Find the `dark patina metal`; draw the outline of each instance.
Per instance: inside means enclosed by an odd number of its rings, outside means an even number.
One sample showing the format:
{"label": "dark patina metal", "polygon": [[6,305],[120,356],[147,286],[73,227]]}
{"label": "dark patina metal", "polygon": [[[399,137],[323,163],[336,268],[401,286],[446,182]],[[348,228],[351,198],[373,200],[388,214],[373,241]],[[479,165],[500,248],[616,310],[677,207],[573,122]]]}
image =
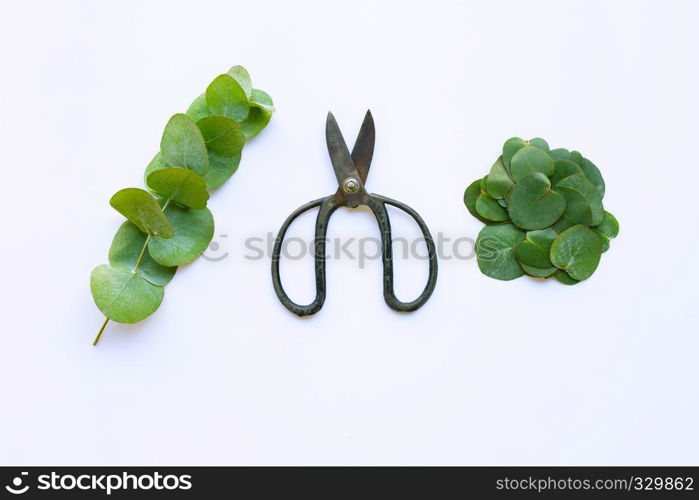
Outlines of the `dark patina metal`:
{"label": "dark patina metal", "polygon": [[[417,212],[405,204],[380,195],[367,193],[364,186],[372,159],[375,141],[375,130],[372,114],[368,110],[351,154],[348,149],[337,123],[332,113],[328,114],[326,125],[326,138],[330,156],[339,186],[335,194],[305,204],[292,213],[283,224],[275,241],[272,257],[272,278],[275,291],[280,300],[288,310],[299,316],[308,316],[316,313],[322,308],[326,294],[326,275],[325,264],[328,221],[335,210],[345,206],[352,208],[366,205],[373,213],[380,229],[382,244],[383,282],[384,299],[387,305],[396,311],[409,312],[420,308],[430,297],[435,287],[437,276],[437,259],[434,241],[424,221]],[[385,205],[391,205],[404,211],[412,217],[420,228],[427,246],[429,259],[429,274],[425,288],[418,298],[409,302],[401,302],[395,295],[393,281],[392,237],[389,217]],[[285,292],[280,280],[279,263],[283,240],[289,226],[298,216],[315,207],[320,207],[316,220],[314,247],[316,286],[316,297],[310,304],[300,305],[292,301]]]}

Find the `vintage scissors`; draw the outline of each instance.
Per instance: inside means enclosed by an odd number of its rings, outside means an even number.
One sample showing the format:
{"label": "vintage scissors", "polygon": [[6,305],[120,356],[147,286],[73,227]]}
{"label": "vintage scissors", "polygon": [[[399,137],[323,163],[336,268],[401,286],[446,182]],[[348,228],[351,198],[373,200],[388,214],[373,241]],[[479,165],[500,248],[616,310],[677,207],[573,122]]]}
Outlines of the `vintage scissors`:
{"label": "vintage scissors", "polygon": [[[371,112],[367,111],[351,154],[350,153],[335,118],[332,113],[328,113],[326,124],[326,139],[330,157],[339,186],[335,194],[309,202],[296,210],[285,220],[275,241],[272,257],[272,275],[275,292],[284,306],[293,313],[299,316],[307,316],[317,313],[323,306],[326,295],[326,272],[325,268],[326,248],[326,237],[329,220],[334,211],[341,207],[347,206],[353,208],[366,205],[373,213],[380,229],[382,245],[383,279],[384,298],[387,305],[397,311],[407,312],[417,310],[428,300],[434,289],[437,277],[437,261],[434,241],[424,221],[416,211],[402,203],[380,195],[367,193],[364,187],[373,155],[375,140],[375,128]],[[429,269],[427,284],[418,298],[410,302],[402,302],[396,298],[393,286],[392,240],[390,221],[385,205],[391,205],[408,213],[420,227],[428,249]],[[315,260],[316,297],[309,305],[300,305],[292,301],[285,292],[280,279],[279,264],[283,240],[289,226],[298,216],[315,207],[320,207],[315,224],[314,256]]]}

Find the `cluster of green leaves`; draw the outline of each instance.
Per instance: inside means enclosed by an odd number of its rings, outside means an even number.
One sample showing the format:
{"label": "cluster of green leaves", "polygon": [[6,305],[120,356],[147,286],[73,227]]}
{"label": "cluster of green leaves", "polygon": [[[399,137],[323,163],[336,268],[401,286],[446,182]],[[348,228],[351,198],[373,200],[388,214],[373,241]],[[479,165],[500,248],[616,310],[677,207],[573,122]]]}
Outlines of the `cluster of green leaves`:
{"label": "cluster of green leaves", "polygon": [[148,190],[127,187],[113,195],[109,204],[127,219],[117,231],[109,251],[109,265],[100,265],[92,271],[90,285],[94,301],[106,318],[95,339],[96,344],[109,320],[125,323],[139,322],[157,310],[164,298],[164,287],[173,277],[178,266],[192,262],[208,247],[214,235],[214,219],[207,206],[210,190],[219,187],[237,170],[245,141],[257,135],[268,123],[274,110],[272,99],[263,91],[252,88],[250,76],[243,66],[235,66],[225,74],[219,75],[191,105],[185,114],[176,114],[169,119],[162,136],[160,150],[146,168],[144,179]]}
{"label": "cluster of green leaves", "polygon": [[561,148],[552,150],[544,139],[536,138],[527,141],[514,137],[505,142],[502,155],[495,161],[488,175],[472,183],[465,191],[464,202],[470,213],[487,225],[480,231],[476,244],[479,269],[487,276],[501,280],[513,280],[525,274],[537,278],[553,277],[562,283],[572,285],[590,277],[598,266],[602,253],[609,248],[610,240],[618,235],[619,226],[615,216],[604,210],[602,200],[605,193],[605,183],[598,168],[578,152]]}

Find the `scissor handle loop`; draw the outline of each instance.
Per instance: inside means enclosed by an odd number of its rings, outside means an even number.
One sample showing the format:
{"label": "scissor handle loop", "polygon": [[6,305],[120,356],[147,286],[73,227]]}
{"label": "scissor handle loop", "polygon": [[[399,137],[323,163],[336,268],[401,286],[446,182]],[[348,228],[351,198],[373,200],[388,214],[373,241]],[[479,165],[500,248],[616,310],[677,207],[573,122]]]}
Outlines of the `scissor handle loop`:
{"label": "scissor handle loop", "polygon": [[[327,197],[312,201],[300,207],[287,218],[281,227],[274,244],[272,256],[272,276],[274,289],[279,299],[288,310],[301,317],[317,313],[323,306],[326,295],[326,271],[325,267],[326,253],[326,237],[329,219],[332,213],[341,205],[334,194]],[[298,217],[307,211],[318,206],[321,206],[316,219],[314,249],[314,255],[316,286],[316,297],[312,302],[306,305],[300,305],[291,300],[285,291],[281,282],[279,264],[284,237],[291,223]]]}
{"label": "scissor handle loop", "polygon": [[[438,270],[436,248],[434,241],[428,228],[424,221],[417,212],[407,205],[395,200],[380,195],[372,194],[368,196],[367,205],[375,215],[380,229],[382,241],[383,280],[384,298],[386,303],[391,309],[402,312],[409,312],[417,310],[429,299],[435,288]],[[385,206],[387,204],[393,206],[405,212],[413,218],[422,232],[428,250],[429,268],[428,280],[422,292],[415,300],[408,302],[402,302],[395,296],[394,285],[392,247],[392,236],[389,216]]]}

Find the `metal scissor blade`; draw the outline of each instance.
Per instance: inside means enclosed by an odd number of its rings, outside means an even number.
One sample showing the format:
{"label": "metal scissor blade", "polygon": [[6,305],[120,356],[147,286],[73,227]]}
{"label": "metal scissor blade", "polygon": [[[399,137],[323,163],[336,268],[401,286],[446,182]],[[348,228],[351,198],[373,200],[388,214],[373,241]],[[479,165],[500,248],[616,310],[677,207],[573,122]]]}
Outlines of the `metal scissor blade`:
{"label": "metal scissor blade", "polygon": [[358,172],[359,172],[362,183],[366,183],[369,169],[372,160],[375,142],[375,129],[373,117],[370,110],[367,110],[365,117],[359,132],[351,154],[351,157]]}
{"label": "metal scissor blade", "polygon": [[348,176],[355,175],[360,176],[352,159],[351,155],[334,116],[330,111],[327,116],[326,127],[326,138],[328,150],[338,183],[338,185],[342,185],[342,183]]}

